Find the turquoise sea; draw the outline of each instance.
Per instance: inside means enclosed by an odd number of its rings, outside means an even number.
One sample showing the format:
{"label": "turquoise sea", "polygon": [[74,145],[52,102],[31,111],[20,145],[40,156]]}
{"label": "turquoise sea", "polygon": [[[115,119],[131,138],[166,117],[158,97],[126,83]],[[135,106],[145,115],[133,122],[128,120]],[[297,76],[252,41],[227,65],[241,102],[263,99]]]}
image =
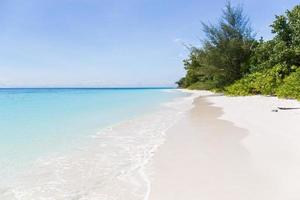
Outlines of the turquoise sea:
{"label": "turquoise sea", "polygon": [[150,89],[145,89],[0,89],[0,165],[1,169],[18,166],[29,160],[37,158],[46,154],[53,153],[57,151],[65,151],[72,148],[72,144],[76,144],[88,135],[94,134],[101,128],[142,114],[158,108],[161,104],[184,94],[170,89]]}
{"label": "turquoise sea", "polygon": [[130,199],[135,200],[144,199],[150,189],[148,176],[145,170],[145,166],[151,158],[155,150],[164,140],[164,132],[178,120],[180,115],[190,106],[191,102],[190,94],[170,88],[141,88],[103,89],[87,88],[71,89],[39,88],[35,89],[27,88],[25,89],[0,89],[0,178],[0,199],[18,200],[53,199],[57,200],[74,199],[100,199],[113,200]]}

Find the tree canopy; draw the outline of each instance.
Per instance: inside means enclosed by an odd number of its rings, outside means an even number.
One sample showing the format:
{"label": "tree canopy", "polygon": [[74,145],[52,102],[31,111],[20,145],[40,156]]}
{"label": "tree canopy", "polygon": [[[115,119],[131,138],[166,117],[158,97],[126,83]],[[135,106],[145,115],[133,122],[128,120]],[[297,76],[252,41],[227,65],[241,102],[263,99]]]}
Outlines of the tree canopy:
{"label": "tree canopy", "polygon": [[255,42],[251,26],[250,26],[248,17],[244,15],[241,7],[233,7],[229,2],[223,11],[223,14],[219,21],[216,25],[202,23],[202,27],[206,37],[203,41],[202,48],[190,47],[190,55],[184,62],[185,68],[187,71],[187,76],[178,83],[186,87],[192,86],[195,83],[201,81],[204,85],[208,85],[211,87],[223,87],[242,77],[243,74],[249,70],[245,67],[249,61],[253,49],[251,49]]}
{"label": "tree canopy", "polygon": [[[186,76],[177,82],[180,87],[195,89],[208,89],[221,90],[230,95],[245,95],[254,94],[275,95],[300,99],[299,89],[300,85],[299,75],[300,59],[300,5],[296,5],[292,10],[287,10],[285,14],[277,16],[271,26],[274,38],[265,42],[262,37],[260,40],[256,40],[248,18],[244,13],[241,6],[233,7],[229,1],[226,5],[219,20],[216,24],[210,24],[202,23],[202,27],[205,34],[201,47],[189,47],[190,53],[187,59],[183,61],[186,71]],[[293,87],[293,92],[282,90],[292,90]]]}

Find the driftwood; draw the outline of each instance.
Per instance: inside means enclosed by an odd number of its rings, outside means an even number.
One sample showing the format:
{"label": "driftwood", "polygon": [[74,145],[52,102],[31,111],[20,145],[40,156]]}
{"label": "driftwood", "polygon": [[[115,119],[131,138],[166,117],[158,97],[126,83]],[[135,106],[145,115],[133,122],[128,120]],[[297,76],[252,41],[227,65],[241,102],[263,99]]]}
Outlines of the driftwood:
{"label": "driftwood", "polygon": [[293,107],[295,108],[287,107],[278,107],[278,109],[283,110],[289,110],[300,109],[300,107]]}

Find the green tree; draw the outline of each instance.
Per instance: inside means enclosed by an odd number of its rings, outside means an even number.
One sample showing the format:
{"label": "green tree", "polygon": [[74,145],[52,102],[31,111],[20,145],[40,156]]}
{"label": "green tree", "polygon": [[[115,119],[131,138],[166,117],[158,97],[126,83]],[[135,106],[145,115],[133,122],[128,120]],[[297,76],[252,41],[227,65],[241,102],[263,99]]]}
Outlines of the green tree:
{"label": "green tree", "polygon": [[285,15],[276,16],[275,20],[271,26],[272,27],[272,31],[275,35],[273,39],[265,42],[261,41],[255,50],[255,54],[251,60],[251,71],[259,71],[269,69],[278,64],[286,66],[287,70],[289,73],[293,71],[292,66],[300,66],[300,11],[300,5],[296,5],[291,11],[287,11]]}
{"label": "green tree", "polygon": [[249,62],[255,42],[249,20],[243,13],[243,9],[240,7],[234,7],[229,3],[227,3],[223,12],[222,17],[216,25],[202,23],[204,33],[206,34],[206,38],[204,39],[202,48],[192,47],[188,58],[184,62],[185,68],[187,72],[185,79],[185,86],[188,87],[194,84],[201,85],[201,89],[220,88],[230,84],[236,80],[241,78],[244,74],[248,72],[249,67]]}
{"label": "green tree", "polygon": [[236,81],[233,85],[226,87],[226,93],[230,95],[247,95],[252,94],[275,95],[282,97],[294,98],[299,99],[300,97],[300,44],[300,6],[296,5],[290,12],[289,10],[283,15],[276,16],[274,21],[271,26],[274,38],[268,41],[264,41],[261,39],[256,46],[253,54],[250,60],[250,73],[240,80]]}

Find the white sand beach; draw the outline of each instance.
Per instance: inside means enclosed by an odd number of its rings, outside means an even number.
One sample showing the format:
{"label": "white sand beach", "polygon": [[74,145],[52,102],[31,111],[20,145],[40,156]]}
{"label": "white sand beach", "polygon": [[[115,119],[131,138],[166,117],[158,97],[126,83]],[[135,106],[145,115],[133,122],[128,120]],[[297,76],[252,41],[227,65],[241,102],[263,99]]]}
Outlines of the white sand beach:
{"label": "white sand beach", "polygon": [[241,200],[295,200],[300,198],[300,110],[285,110],[271,111],[280,107],[290,107],[295,108],[300,107],[300,103],[292,100],[281,100],[274,97],[255,96],[247,97],[226,97],[203,91],[194,103],[194,108],[185,115],[175,126],[168,130],[165,143],[160,146],[153,160],[152,167],[154,171],[150,196],[150,200]]}

